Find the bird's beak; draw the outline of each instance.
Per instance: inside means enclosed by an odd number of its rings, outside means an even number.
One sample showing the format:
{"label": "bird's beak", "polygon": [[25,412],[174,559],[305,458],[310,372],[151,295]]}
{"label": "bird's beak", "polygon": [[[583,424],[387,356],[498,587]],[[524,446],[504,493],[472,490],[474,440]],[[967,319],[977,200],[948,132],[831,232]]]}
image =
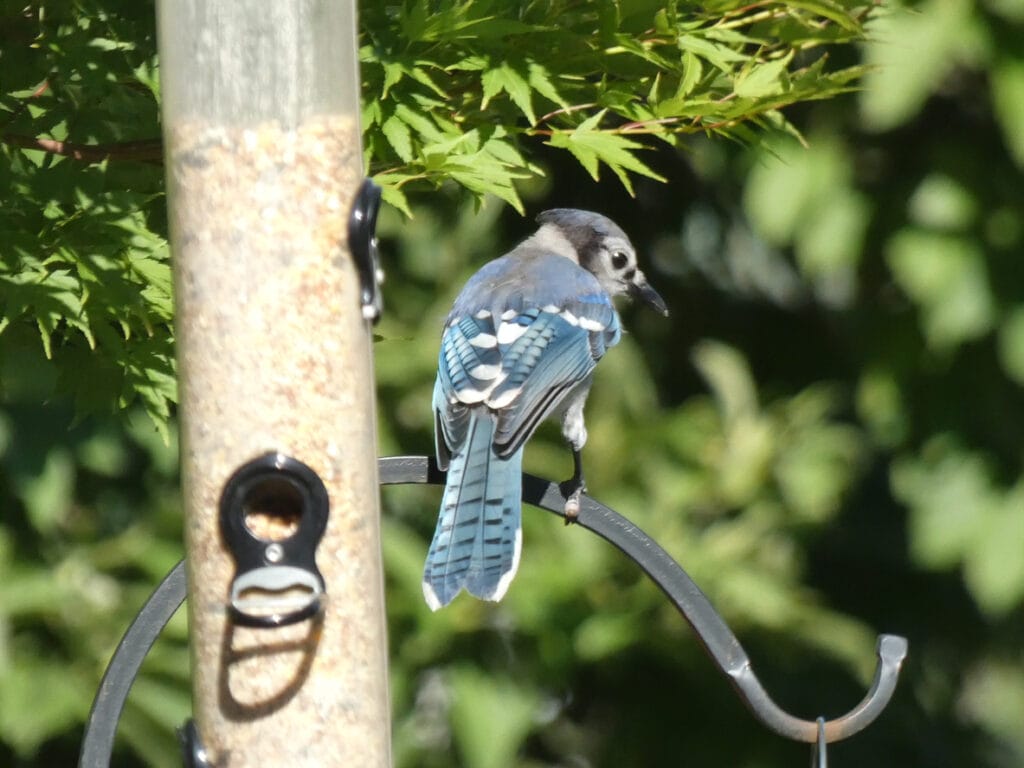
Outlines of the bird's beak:
{"label": "bird's beak", "polygon": [[649,306],[664,316],[669,316],[669,311],[663,299],[652,286],[648,283],[646,277],[638,270],[633,280],[630,284],[630,294],[641,299]]}

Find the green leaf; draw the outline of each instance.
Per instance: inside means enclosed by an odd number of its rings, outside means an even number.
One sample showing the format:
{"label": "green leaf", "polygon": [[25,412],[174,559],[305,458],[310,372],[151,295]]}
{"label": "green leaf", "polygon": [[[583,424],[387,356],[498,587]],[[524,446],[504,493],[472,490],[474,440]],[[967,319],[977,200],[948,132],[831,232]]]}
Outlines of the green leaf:
{"label": "green leaf", "polygon": [[527,66],[527,80],[530,87],[545,98],[563,108],[568,107],[568,103],[559,92],[554,83],[547,67],[531,59]]}
{"label": "green leaf", "polygon": [[636,623],[636,617],[628,613],[595,613],[581,623],[574,636],[573,648],[580,658],[590,661],[600,661],[626,649],[636,641],[639,630]]}
{"label": "green leaf", "polygon": [[733,505],[749,504],[755,498],[758,488],[770,471],[773,455],[773,426],[761,413],[755,384],[746,361],[739,351],[719,342],[705,340],[698,344],[692,355],[695,366],[711,388],[720,417],[724,440],[714,459],[717,490],[726,503]]}
{"label": "green leaf", "polygon": [[413,178],[411,175],[393,174],[377,174],[373,177],[376,182],[381,185],[383,201],[399,210],[409,218],[413,216],[407,197],[401,189],[401,184]]}
{"label": "green leaf", "polygon": [[937,349],[946,349],[982,335],[991,328],[994,318],[994,304],[986,272],[984,255],[973,241],[914,229],[904,229],[889,241],[885,256],[896,280],[921,309],[924,330],[930,344]]}
{"label": "green leaf", "polygon": [[[0,730],[6,742],[22,757],[27,758],[48,739],[55,737],[80,722],[88,708],[88,696],[85,681],[79,680],[64,667],[53,663],[53,659],[46,660],[21,654],[18,664],[9,666],[0,673]],[[46,696],[39,695],[42,690],[48,691]]]}
{"label": "green leaf", "polygon": [[980,455],[960,449],[948,436],[929,441],[920,457],[902,459],[893,467],[893,487],[898,497],[911,508],[910,525],[912,552],[921,564],[931,568],[947,568],[963,562],[966,579],[973,595],[987,613],[999,615],[1015,607],[1024,595],[1024,562],[1016,555],[1024,544],[1024,517],[1020,513],[1024,499],[1024,485],[1019,485],[1005,493],[994,483],[992,468]]}
{"label": "green leaf", "polygon": [[1024,669],[1015,659],[1009,658],[997,651],[985,653],[976,659],[972,659],[966,670],[964,685],[958,696],[958,709],[971,725],[987,732],[1011,749],[1016,747],[1015,754],[1020,755],[1021,736],[1019,728],[1020,713],[1024,712]]}
{"label": "green leaf", "polygon": [[412,162],[413,156],[412,135],[407,124],[396,115],[392,115],[382,123],[381,130],[396,153],[404,162]]}
{"label": "green leaf", "polygon": [[454,696],[452,715],[454,734],[466,768],[503,768],[515,764],[520,745],[531,728],[539,701],[536,693],[509,679],[503,679],[467,666],[452,672],[451,679]]}
{"label": "green leaf", "polygon": [[405,74],[405,68],[400,62],[394,61],[383,61],[381,64],[384,70],[384,78],[382,90],[382,97],[386,99],[392,87],[401,81]]}
{"label": "green leaf", "polygon": [[[871,207],[866,197],[848,188],[838,186],[831,196],[823,199],[817,211],[807,217],[797,237],[796,254],[801,270],[807,275],[827,281],[836,280],[853,280],[853,271],[862,257],[864,238],[871,219]],[[845,299],[852,299],[853,285],[844,289]]]}
{"label": "green leaf", "polygon": [[702,77],[703,69],[699,58],[692,50],[684,50],[682,59],[683,69],[683,74],[676,97],[687,96],[693,92]]}
{"label": "green leaf", "polygon": [[786,6],[805,10],[837,24],[844,29],[850,32],[857,33],[861,32],[861,26],[858,20],[841,3],[830,0],[786,0]]}
{"label": "green leaf", "polygon": [[786,57],[761,64],[756,64],[744,69],[736,79],[734,89],[736,94],[743,98],[761,98],[778,95],[789,87],[785,73],[794,53],[790,52]]}
{"label": "green leaf", "polygon": [[912,554],[919,563],[930,568],[944,568],[957,565],[970,549],[983,521],[998,502],[991,484],[990,469],[980,457],[965,452],[951,444],[948,439],[936,439],[930,443],[921,458],[903,458],[895,463],[892,470],[893,489],[897,497],[911,508],[910,529]]}
{"label": "green leaf", "polygon": [[530,125],[536,124],[536,117],[533,110],[530,84],[525,76],[505,60],[497,67],[485,71],[482,77],[483,92],[482,107],[486,108],[491,99],[502,91],[506,92],[519,109],[528,119]]}
{"label": "green leaf", "polygon": [[777,457],[774,470],[783,497],[787,504],[801,519],[820,522],[830,519],[840,508],[846,490],[851,486],[861,462],[861,436],[858,430],[842,425],[815,423],[799,431]]}
{"label": "green leaf", "polygon": [[834,139],[822,137],[806,148],[791,139],[774,141],[766,145],[751,173],[744,192],[744,208],[760,234],[773,244],[781,245],[793,242],[809,221],[817,216],[823,200],[833,195],[835,190],[845,187],[851,174],[842,148]]}
{"label": "green leaf", "polygon": [[654,47],[629,35],[618,33],[615,37],[615,45],[607,49],[605,53],[610,56],[624,54],[629,54],[640,60],[655,65],[659,70],[675,73],[678,69],[678,65],[675,61],[664,56],[657,52]]}
{"label": "green leaf", "polygon": [[692,354],[694,365],[708,384],[722,413],[724,421],[729,424],[746,419],[758,413],[760,409],[755,382],[745,358],[738,350],[723,343],[710,340],[703,340],[695,347]]}
{"label": "green leaf", "polygon": [[432,119],[406,103],[400,103],[395,106],[394,116],[414,130],[426,141],[442,141],[447,138]]}
{"label": "green leaf", "polygon": [[964,186],[954,179],[944,174],[933,173],[924,177],[911,196],[909,202],[909,214],[914,223],[929,229],[953,231],[963,231],[970,227],[977,215],[977,205],[970,193]]}
{"label": "green leaf", "polygon": [[861,94],[861,105],[866,122],[875,130],[888,130],[904,123],[919,111],[927,98],[947,77],[951,69],[978,44],[971,16],[972,0],[927,0],[911,9],[898,6],[877,16],[868,29],[871,41],[867,48],[867,63],[870,67]]}
{"label": "green leaf", "polygon": [[71,456],[64,450],[57,449],[49,453],[39,476],[23,477],[17,490],[24,500],[29,518],[36,530],[44,534],[51,534],[64,523],[70,511],[69,502],[75,479],[75,470]]}
{"label": "green leaf", "polygon": [[999,63],[992,72],[991,87],[995,113],[1007,144],[1018,166],[1024,168],[1024,61],[1011,59]]}
{"label": "green leaf", "polygon": [[144,61],[133,70],[136,79],[150,91],[155,99],[159,102],[161,97],[160,92],[160,84],[158,70],[158,64],[155,57]]}
{"label": "green leaf", "polygon": [[884,446],[891,447],[899,445],[906,437],[909,419],[907,406],[894,373],[881,366],[867,369],[860,378],[856,395],[857,411],[861,421],[869,428],[875,441]]}
{"label": "green leaf", "polygon": [[1017,607],[1024,596],[1024,558],[1019,557],[1024,547],[1024,484],[1020,484],[1003,498],[1002,503],[995,505],[990,514],[980,520],[979,530],[970,548],[965,564],[965,576],[972,593],[984,611],[993,616],[1003,615]]}
{"label": "green leaf", "polygon": [[606,113],[604,109],[572,131],[554,133],[548,142],[551,146],[567,149],[574,155],[593,178],[598,179],[599,163],[604,163],[616,174],[628,192],[633,195],[632,183],[629,177],[630,172],[639,174],[661,181],[666,180],[640,161],[633,153],[644,146],[621,135],[593,129]]}
{"label": "green leaf", "polygon": [[523,206],[513,184],[513,179],[526,177],[526,174],[515,174],[509,171],[507,166],[485,151],[481,151],[472,155],[450,157],[442,167],[453,179],[480,195],[492,194],[506,201],[522,214]]}
{"label": "green leaf", "polygon": [[678,37],[677,44],[681,51],[688,52],[707,61],[717,68],[725,72],[730,72],[732,64],[745,61],[746,57],[742,54],[726,46],[695,35],[685,34]]}
{"label": "green leaf", "polygon": [[1024,386],[1024,305],[1017,305],[1007,315],[1002,322],[999,329],[998,345],[999,357],[1002,368],[1018,385]]}

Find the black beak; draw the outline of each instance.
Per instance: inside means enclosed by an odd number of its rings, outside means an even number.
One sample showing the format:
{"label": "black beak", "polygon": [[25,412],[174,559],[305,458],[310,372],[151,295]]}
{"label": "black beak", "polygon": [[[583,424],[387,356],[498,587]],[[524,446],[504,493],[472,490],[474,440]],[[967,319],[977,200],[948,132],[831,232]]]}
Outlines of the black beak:
{"label": "black beak", "polygon": [[638,273],[633,281],[630,285],[630,294],[641,299],[650,307],[664,316],[669,316],[669,311],[663,299],[651,285],[650,285],[642,274]]}

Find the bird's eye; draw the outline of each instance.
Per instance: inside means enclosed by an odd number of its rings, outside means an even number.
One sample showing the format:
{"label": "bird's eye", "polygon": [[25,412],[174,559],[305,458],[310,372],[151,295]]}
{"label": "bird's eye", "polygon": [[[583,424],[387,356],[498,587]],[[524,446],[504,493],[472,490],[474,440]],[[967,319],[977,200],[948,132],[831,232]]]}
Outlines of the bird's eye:
{"label": "bird's eye", "polygon": [[612,254],[611,261],[613,268],[619,270],[625,267],[628,262],[628,257],[626,253],[622,251],[617,251]]}

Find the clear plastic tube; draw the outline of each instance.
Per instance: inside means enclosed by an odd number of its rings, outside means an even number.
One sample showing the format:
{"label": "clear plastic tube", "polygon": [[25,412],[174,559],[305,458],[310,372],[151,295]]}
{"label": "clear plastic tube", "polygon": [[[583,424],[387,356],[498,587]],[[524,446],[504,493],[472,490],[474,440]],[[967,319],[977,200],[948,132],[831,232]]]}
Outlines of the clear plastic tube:
{"label": "clear plastic tube", "polygon": [[[182,450],[195,711],[201,737],[215,764],[295,766],[354,765],[371,767],[391,765],[370,331],[361,314],[358,281],[346,241],[348,214],[362,177],[355,16],[353,0],[159,0],[158,13],[166,167],[177,308],[176,321],[181,392]],[[285,453],[312,467],[326,485],[331,503],[328,525],[316,556],[327,587],[323,619],[275,629],[252,629],[231,625],[225,610],[235,566],[219,535],[217,509],[223,484],[240,465],[271,450]]]}
{"label": "clear plastic tube", "polygon": [[158,12],[164,118],[174,124],[183,120],[197,119],[222,125],[249,126],[275,120],[288,129],[311,116],[325,114],[358,117],[360,111],[358,65],[354,34],[356,23],[354,4],[349,0],[291,0],[282,3],[265,0],[159,0]]}

